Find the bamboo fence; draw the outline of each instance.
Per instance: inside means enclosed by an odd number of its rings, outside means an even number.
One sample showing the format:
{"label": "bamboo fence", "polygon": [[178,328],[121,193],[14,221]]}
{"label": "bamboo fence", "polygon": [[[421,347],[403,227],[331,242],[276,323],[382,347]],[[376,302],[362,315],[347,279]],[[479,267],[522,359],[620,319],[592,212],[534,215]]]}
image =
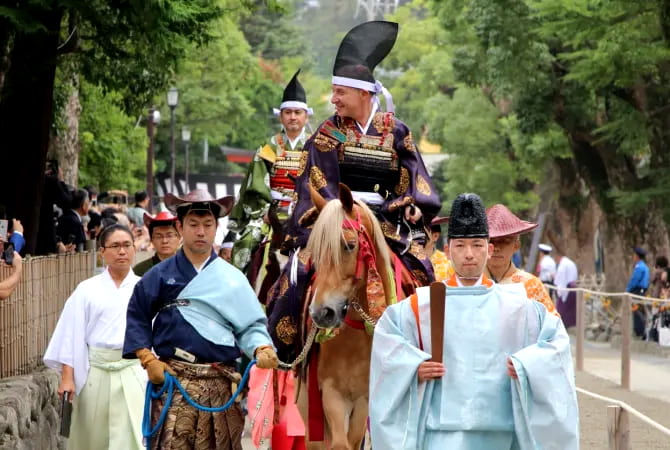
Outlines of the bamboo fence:
{"label": "bamboo fence", "polygon": [[[42,358],[65,302],[80,282],[92,276],[94,271],[95,253],[84,252],[82,253],[28,258],[24,259],[21,280],[10,297],[0,301],[0,378],[28,374],[42,365]],[[0,280],[5,279],[11,272],[11,268],[4,266],[0,268]]]}

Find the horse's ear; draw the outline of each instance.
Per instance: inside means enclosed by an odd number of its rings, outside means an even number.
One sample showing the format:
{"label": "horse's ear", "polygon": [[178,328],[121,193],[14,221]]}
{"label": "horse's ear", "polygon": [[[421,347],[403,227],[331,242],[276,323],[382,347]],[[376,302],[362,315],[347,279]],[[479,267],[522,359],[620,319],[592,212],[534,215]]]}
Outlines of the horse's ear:
{"label": "horse's ear", "polygon": [[311,184],[312,183],[308,183],[308,185],[312,202],[319,212],[324,208],[327,202],[321,195]]}
{"label": "horse's ear", "polygon": [[339,197],[345,211],[349,214],[351,214],[353,210],[354,202],[352,194],[350,189],[344,183],[339,183]]}

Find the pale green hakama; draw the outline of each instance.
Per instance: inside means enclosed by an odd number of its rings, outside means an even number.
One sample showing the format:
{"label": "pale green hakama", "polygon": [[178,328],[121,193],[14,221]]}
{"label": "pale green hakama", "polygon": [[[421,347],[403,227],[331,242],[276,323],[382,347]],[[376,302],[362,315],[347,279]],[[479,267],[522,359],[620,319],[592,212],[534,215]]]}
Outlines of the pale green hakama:
{"label": "pale green hakama", "polygon": [[67,450],[124,449],[143,449],[141,428],[146,382],[146,375],[138,360],[125,360],[121,358],[122,351],[114,349],[89,348],[90,369],[86,383],[79,396],[74,398],[70,435],[67,445]]}

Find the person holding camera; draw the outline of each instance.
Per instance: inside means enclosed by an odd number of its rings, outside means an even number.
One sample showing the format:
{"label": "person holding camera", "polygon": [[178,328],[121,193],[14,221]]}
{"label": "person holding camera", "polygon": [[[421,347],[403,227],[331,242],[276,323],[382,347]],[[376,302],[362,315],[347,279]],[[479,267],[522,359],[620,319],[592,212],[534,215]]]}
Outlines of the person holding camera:
{"label": "person holding camera", "polygon": [[5,279],[0,282],[0,300],[4,300],[10,296],[20,281],[22,272],[22,259],[16,251],[13,251],[12,256],[8,259],[3,252],[2,264],[9,265],[13,268],[12,273]]}

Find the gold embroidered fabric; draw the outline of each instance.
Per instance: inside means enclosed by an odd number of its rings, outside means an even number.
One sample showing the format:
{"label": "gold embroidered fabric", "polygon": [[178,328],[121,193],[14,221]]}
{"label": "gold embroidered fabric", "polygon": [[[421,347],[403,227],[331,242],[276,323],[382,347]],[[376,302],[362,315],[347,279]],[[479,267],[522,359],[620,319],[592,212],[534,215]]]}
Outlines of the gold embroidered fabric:
{"label": "gold embroidered fabric", "polygon": [[300,176],[304,173],[304,169],[305,169],[308,157],[308,152],[303,150],[300,155],[298,168],[297,175]]}
{"label": "gold embroidered fabric", "polygon": [[415,241],[412,241],[410,247],[409,252],[415,256],[420,260],[425,260],[428,256],[426,253],[425,248],[424,246]]}
{"label": "gold embroidered fabric", "polygon": [[321,133],[319,133],[315,136],[314,141],[315,145],[318,151],[325,152],[331,151],[337,147],[338,142],[326,136]]}
{"label": "gold embroidered fabric", "polygon": [[383,234],[387,237],[393,240],[400,240],[400,235],[396,232],[396,228],[391,225],[391,224],[387,222],[384,222],[380,224]]}
{"label": "gold embroidered fabric", "polygon": [[402,195],[406,193],[408,189],[409,185],[409,173],[407,169],[401,166],[400,172],[399,181],[394,190],[397,195]]}
{"label": "gold embroidered fabric", "polygon": [[417,150],[413,140],[411,131],[405,136],[404,141],[404,146],[407,150],[411,152],[415,152]]}
{"label": "gold embroidered fabric", "polygon": [[408,196],[401,198],[397,199],[394,201],[389,205],[389,211],[393,211],[401,207],[409,205],[414,203],[414,200],[412,196]]}
{"label": "gold embroidered fabric", "polygon": [[285,316],[281,318],[276,326],[276,332],[277,336],[283,343],[287,345],[291,345],[294,341],[295,337],[297,334],[297,328],[293,320],[290,316]]}
{"label": "gold embroidered fabric", "polygon": [[289,283],[288,279],[286,275],[283,275],[280,280],[279,283],[279,295],[282,296],[287,292],[289,287]]}
{"label": "gold embroidered fabric", "polygon": [[432,192],[429,184],[421,175],[417,175],[416,186],[418,191],[422,194],[426,196],[430,196]]}
{"label": "gold embroidered fabric", "polygon": [[[385,131],[391,132],[395,127],[395,118],[393,114],[381,112],[377,112],[374,117],[372,123],[375,128],[381,133]],[[386,119],[387,123],[385,125],[385,117]]]}
{"label": "gold embroidered fabric", "polygon": [[312,166],[310,170],[310,184],[317,190],[327,186],[327,182],[325,177],[322,171],[316,166]]}

